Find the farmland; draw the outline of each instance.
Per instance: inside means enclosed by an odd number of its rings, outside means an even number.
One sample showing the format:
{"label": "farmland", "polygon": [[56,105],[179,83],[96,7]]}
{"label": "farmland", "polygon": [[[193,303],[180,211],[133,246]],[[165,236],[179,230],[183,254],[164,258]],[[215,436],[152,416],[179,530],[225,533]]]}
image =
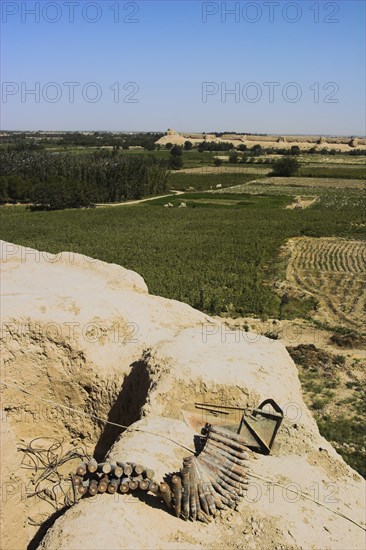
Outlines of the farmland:
{"label": "farmland", "polygon": [[[364,440],[359,428],[364,377],[364,357],[358,347],[363,340],[365,247],[363,242],[365,226],[364,168],[358,157],[303,155],[299,173],[291,177],[272,177],[267,157],[257,157],[246,163],[215,165],[213,152],[183,151],[183,170],[171,170],[165,184],[155,189],[156,194],[168,194],[171,188],[182,193],[125,206],[40,211],[31,211],[24,205],[5,205],[0,208],[2,238],[11,242],[55,253],[65,250],[77,252],[135,270],[143,276],[151,293],[182,301],[210,314],[219,316],[275,338],[284,338],[282,326],[300,327],[301,336],[297,346],[287,343],[297,365],[307,403],[314,413],[322,433],[331,439],[348,462],[364,474]],[[118,162],[123,165],[125,159],[142,159],[152,155],[142,149],[117,152]],[[154,151],[158,164],[169,160],[170,151]],[[323,335],[313,350],[314,330]],[[78,155],[87,158],[87,153],[81,148]],[[130,188],[130,199],[135,196]],[[169,202],[173,207],[163,208]]]}

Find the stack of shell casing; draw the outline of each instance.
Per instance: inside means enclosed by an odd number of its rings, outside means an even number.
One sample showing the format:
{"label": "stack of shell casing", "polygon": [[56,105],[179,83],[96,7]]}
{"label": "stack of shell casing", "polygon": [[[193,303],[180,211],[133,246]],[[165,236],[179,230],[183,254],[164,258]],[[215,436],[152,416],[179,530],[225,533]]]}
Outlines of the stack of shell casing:
{"label": "stack of shell casing", "polygon": [[185,458],[179,475],[174,475],[171,480],[171,488],[166,484],[160,484],[160,493],[165,503],[174,510],[177,517],[181,517],[185,520],[190,519],[194,521],[199,520],[208,524],[211,520],[211,516],[215,517],[216,513],[226,507],[235,508],[240,498],[244,496],[248,483],[248,461],[250,452],[239,435],[233,433],[223,428],[207,424],[201,431],[205,438],[205,445],[199,455]]}
{"label": "stack of shell casing", "polygon": [[154,472],[150,469],[146,468],[139,464],[123,462],[118,461],[114,463],[110,462],[98,463],[92,458],[90,461],[81,463],[77,468],[75,473],[72,477],[73,488],[76,500],[86,494],[93,496],[99,493],[108,493],[113,494],[117,492],[126,493],[139,489],[143,491],[149,491],[155,494],[159,493],[159,484],[154,481]]}

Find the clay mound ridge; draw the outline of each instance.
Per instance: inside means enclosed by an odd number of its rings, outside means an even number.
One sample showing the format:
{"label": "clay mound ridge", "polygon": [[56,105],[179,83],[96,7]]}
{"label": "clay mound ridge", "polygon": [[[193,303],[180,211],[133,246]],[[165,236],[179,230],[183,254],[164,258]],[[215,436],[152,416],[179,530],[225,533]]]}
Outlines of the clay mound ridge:
{"label": "clay mound ridge", "polygon": [[336,137],[302,136],[280,136],[266,135],[262,136],[252,135],[247,135],[225,134],[218,138],[213,134],[202,134],[180,133],[169,128],[164,136],[157,140],[156,144],[164,146],[169,143],[173,145],[183,146],[187,140],[196,146],[204,140],[220,143],[222,142],[231,143],[236,147],[244,143],[249,149],[255,145],[260,145],[265,148],[290,148],[294,145],[300,146],[300,149],[307,150],[315,147],[319,149],[327,148],[345,152],[355,149],[366,150],[366,139],[362,138]]}
{"label": "clay mound ridge", "polygon": [[[3,483],[9,481],[9,471],[15,468],[14,447],[35,437],[60,437],[69,445],[82,441],[99,460],[106,456],[141,462],[154,469],[158,477],[179,470],[187,451],[175,443],[173,439],[193,449],[194,432],[183,421],[182,410],[190,410],[196,400],[228,405],[255,406],[268,397],[274,398],[284,409],[285,417],[272,455],[253,461],[250,489],[236,512],[226,511],[208,526],[183,521],[174,517],[151,495],[141,500],[136,497],[103,495],[83,500],[60,516],[49,530],[27,527],[25,519],[37,506],[37,500],[20,498],[20,491],[2,507],[1,549],[14,548],[14,526],[11,518],[17,517],[19,541],[33,539],[30,548],[59,549],[142,548],[301,548],[364,548],[364,531],[352,522],[301,496],[305,493],[361,524],[365,520],[364,480],[346,464],[326,440],[320,436],[315,422],[303,401],[296,368],[282,343],[252,333],[232,334],[220,323],[180,302],[149,295],[141,277],[121,267],[67,253],[56,256],[2,242],[2,367],[1,406],[6,412],[6,429],[1,437],[8,442],[2,457]],[[127,430],[98,421],[96,416],[131,428]],[[137,426],[159,435],[150,435],[132,430]],[[22,487],[31,485],[30,479],[25,476]],[[75,411],[58,408],[58,403]]]}

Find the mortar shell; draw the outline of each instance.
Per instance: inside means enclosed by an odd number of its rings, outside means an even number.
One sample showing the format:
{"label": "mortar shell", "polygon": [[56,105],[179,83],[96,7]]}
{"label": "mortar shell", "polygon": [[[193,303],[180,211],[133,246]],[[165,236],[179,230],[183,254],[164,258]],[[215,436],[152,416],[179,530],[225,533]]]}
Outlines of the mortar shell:
{"label": "mortar shell", "polygon": [[119,489],[121,493],[127,493],[130,489],[130,481],[132,481],[128,478],[124,478],[120,480],[122,481],[121,482],[119,486]]}
{"label": "mortar shell", "polygon": [[149,480],[145,479],[142,479],[139,483],[139,488],[144,491],[147,491],[149,487]]}
{"label": "mortar shell", "polygon": [[170,488],[168,484],[164,482],[161,482],[159,486],[159,492],[164,502],[167,506],[169,508],[173,507],[172,506],[172,499],[171,492]]}
{"label": "mortar shell", "polygon": [[98,464],[96,460],[95,459],[91,459],[88,463],[87,465],[87,469],[90,473],[94,473],[96,472],[98,468]]}
{"label": "mortar shell", "polygon": [[92,496],[94,496],[98,491],[98,481],[94,479],[92,479],[89,484],[88,493]]}
{"label": "mortar shell", "polygon": [[132,491],[136,490],[139,486],[139,482],[138,481],[134,479],[130,479],[129,482],[129,489]]}
{"label": "mortar shell", "polygon": [[146,478],[150,480],[152,480],[154,478],[155,472],[151,469],[146,469],[145,474]]}
{"label": "mortar shell", "polygon": [[77,475],[82,477],[86,474],[87,470],[87,466],[86,463],[82,462],[81,465],[80,463],[76,469],[76,473]]}
{"label": "mortar shell", "polygon": [[151,493],[157,494],[159,490],[159,485],[154,481],[150,480],[148,488],[148,491],[153,492]]}
{"label": "mortar shell", "polygon": [[111,472],[112,468],[112,467],[111,463],[107,462],[103,462],[105,463],[100,463],[98,466],[99,470],[105,474],[109,474]]}

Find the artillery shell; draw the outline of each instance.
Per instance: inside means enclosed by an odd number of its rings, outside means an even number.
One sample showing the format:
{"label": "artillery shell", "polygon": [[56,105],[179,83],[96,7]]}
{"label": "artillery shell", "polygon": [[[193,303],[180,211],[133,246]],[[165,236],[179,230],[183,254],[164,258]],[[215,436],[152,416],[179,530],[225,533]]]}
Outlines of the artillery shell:
{"label": "artillery shell", "polygon": [[82,462],[76,469],[76,474],[81,477],[85,475],[87,471],[87,467],[86,463]]}
{"label": "artillery shell", "polygon": [[131,465],[133,468],[133,472],[137,474],[137,475],[141,475],[144,471],[145,469],[142,465],[138,464],[131,464]]}
{"label": "artillery shell", "polygon": [[176,513],[176,517],[179,517],[181,513],[182,491],[181,483],[181,479],[179,476],[175,475],[172,478],[172,484],[173,498],[175,513]]}
{"label": "artillery shell", "polygon": [[247,447],[243,446],[242,444],[228,436],[220,434],[216,432],[210,431],[207,437],[208,439],[216,441],[225,445],[237,451],[241,452],[245,452],[247,451]]}
{"label": "artillery shell", "polygon": [[150,480],[152,480],[153,479],[155,474],[153,470],[151,469],[146,469],[145,474],[146,478]]}
{"label": "artillery shell", "polygon": [[245,440],[236,434],[222,428],[218,428],[217,426],[211,426],[209,433],[209,437],[213,439],[223,443],[240,451],[241,452],[247,452],[248,448],[245,443]]}
{"label": "artillery shell", "polygon": [[224,458],[229,461],[236,465],[247,467],[247,461],[242,460],[244,459],[239,459],[228,452],[228,448],[227,446],[225,450],[214,445],[215,442],[211,440],[208,440],[204,448],[204,450],[208,450],[212,453]]}
{"label": "artillery shell", "polygon": [[116,464],[112,464],[112,469],[111,471],[115,478],[121,478],[122,477],[124,473],[124,469]]}
{"label": "artillery shell", "polygon": [[197,491],[199,499],[199,502],[201,507],[206,514],[209,514],[209,510],[208,503],[206,498],[206,494],[204,490],[202,479],[197,463],[197,459],[194,459],[192,462],[195,473],[197,480]]}
{"label": "artillery shell", "polygon": [[200,521],[204,522],[205,524],[209,524],[211,521],[211,519],[208,514],[207,515],[204,511],[200,510],[200,511],[197,515],[197,519]]}
{"label": "artillery shell", "polygon": [[118,487],[120,484],[120,480],[118,479],[112,479],[109,484],[107,490],[108,493],[113,494],[117,491]]}
{"label": "artillery shell", "polygon": [[240,500],[239,499],[238,495],[233,493],[225,488],[223,481],[219,477],[220,472],[216,469],[208,462],[204,462],[204,466],[205,465],[209,473],[211,482],[213,487],[217,493],[219,493],[220,497],[224,504],[228,506],[233,507],[236,501]]}
{"label": "artillery shell", "polygon": [[225,506],[232,506],[235,504],[229,500],[218,491],[214,487],[215,482],[216,478],[215,479],[215,474],[211,471],[202,463],[198,465],[205,475],[205,479],[207,479],[206,483],[211,493],[215,503],[216,508],[221,510],[225,508]]}
{"label": "artillery shell", "polygon": [[197,518],[197,488],[194,470],[193,471],[192,465],[189,469],[189,492],[190,516],[194,522]]}
{"label": "artillery shell", "polygon": [[89,484],[89,480],[85,480],[87,481],[83,481],[78,487],[77,490],[80,495],[85,495],[88,490]]}
{"label": "artillery shell", "polygon": [[139,482],[135,479],[130,479],[129,482],[129,489],[132,491],[136,490],[139,486]]}
{"label": "artillery shell", "polygon": [[209,438],[207,441],[209,444],[227,453],[232,457],[241,460],[248,460],[250,456],[247,452],[243,452],[237,451],[232,448],[227,446],[228,445],[223,444]]}
{"label": "artillery shell", "polygon": [[157,494],[159,490],[159,486],[156,482],[151,480],[149,483],[149,485],[148,490],[153,493],[156,494]]}
{"label": "artillery shell", "polygon": [[159,486],[159,492],[164,502],[167,506],[169,508],[173,507],[172,506],[172,499],[171,492],[170,488],[168,484],[164,482],[161,482]]}
{"label": "artillery shell", "polygon": [[182,496],[182,512],[183,518],[186,522],[189,518],[189,469],[185,468],[184,467],[181,471],[182,483],[183,487]]}
{"label": "artillery shell", "polygon": [[109,480],[107,476],[103,476],[100,480],[98,484],[98,491],[99,493],[103,493],[106,492],[109,482]]}
{"label": "artillery shell", "polygon": [[94,479],[92,479],[89,484],[88,493],[92,496],[94,496],[98,491],[98,481]]}
{"label": "artillery shell", "polygon": [[92,473],[96,472],[98,468],[98,464],[96,460],[93,458],[88,462],[87,467],[88,472]]}
{"label": "artillery shell", "polygon": [[119,486],[119,490],[123,493],[127,493],[130,489],[130,481],[132,481],[128,478],[123,478]]}
{"label": "artillery shell", "polygon": [[98,464],[98,468],[101,469],[99,470],[105,474],[109,474],[111,472],[112,468],[112,467],[111,463],[107,462],[106,462]]}
{"label": "artillery shell", "polygon": [[133,472],[133,468],[131,465],[131,464],[118,461],[117,462],[117,466],[123,469],[123,473],[127,476],[131,476],[132,472]]}
{"label": "artillery shell", "polygon": [[208,466],[212,466],[215,468],[216,480],[224,489],[233,495],[234,501],[236,496],[242,496],[242,488],[234,481],[229,478],[220,468],[216,466],[216,464],[210,461],[208,457],[201,459],[206,462]]}
{"label": "artillery shell", "polygon": [[233,467],[232,463],[228,463],[219,459],[216,455],[213,455],[207,451],[201,454],[202,458],[206,458],[221,471],[225,474],[230,477],[235,481],[241,483],[246,479],[247,471],[241,471],[238,466]]}
{"label": "artillery shell", "polygon": [[83,478],[81,476],[77,475],[73,475],[72,480],[73,485],[77,486],[81,484],[83,480]]}
{"label": "artillery shell", "polygon": [[207,503],[209,507],[210,513],[214,516],[216,515],[217,509],[223,509],[224,505],[221,500],[219,495],[214,489],[206,471],[202,463],[199,463],[198,466],[202,476],[204,491],[205,489]]}
{"label": "artillery shell", "polygon": [[142,479],[139,483],[139,488],[144,491],[147,491],[149,487],[149,481],[146,479]]}
{"label": "artillery shell", "polygon": [[238,475],[239,476],[245,477],[247,472],[246,471],[242,466],[238,466],[227,460],[224,457],[220,458],[222,457],[217,458],[217,456],[212,454],[211,451],[207,450],[204,449],[200,455],[210,457],[211,460],[221,466],[221,468],[224,467],[227,471],[232,472]]}

